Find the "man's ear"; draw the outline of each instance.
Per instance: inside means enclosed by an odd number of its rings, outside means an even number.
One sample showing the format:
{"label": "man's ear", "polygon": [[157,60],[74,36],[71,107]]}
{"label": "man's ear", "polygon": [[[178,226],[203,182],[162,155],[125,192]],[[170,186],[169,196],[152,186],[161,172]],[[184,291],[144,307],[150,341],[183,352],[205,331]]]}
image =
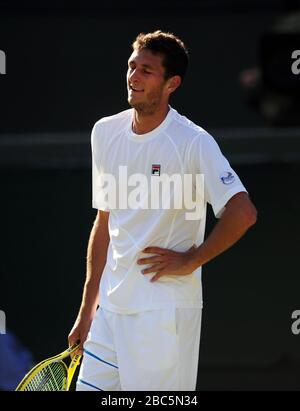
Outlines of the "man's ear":
{"label": "man's ear", "polygon": [[176,76],[172,76],[168,81],[168,85],[167,87],[170,94],[174,92],[181,84],[182,81],[180,76],[178,75],[174,75]]}

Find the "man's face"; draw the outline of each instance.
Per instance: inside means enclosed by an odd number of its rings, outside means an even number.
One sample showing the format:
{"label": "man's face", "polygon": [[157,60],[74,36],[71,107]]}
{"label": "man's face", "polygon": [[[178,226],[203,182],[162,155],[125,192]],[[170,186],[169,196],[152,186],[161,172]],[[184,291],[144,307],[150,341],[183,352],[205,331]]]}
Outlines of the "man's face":
{"label": "man's face", "polygon": [[168,83],[164,78],[165,70],[162,64],[162,56],[158,54],[153,54],[150,50],[142,49],[133,52],[128,61],[127,81],[128,97],[128,103],[139,112],[145,114],[152,114],[160,107],[168,103],[170,92],[167,87]]}

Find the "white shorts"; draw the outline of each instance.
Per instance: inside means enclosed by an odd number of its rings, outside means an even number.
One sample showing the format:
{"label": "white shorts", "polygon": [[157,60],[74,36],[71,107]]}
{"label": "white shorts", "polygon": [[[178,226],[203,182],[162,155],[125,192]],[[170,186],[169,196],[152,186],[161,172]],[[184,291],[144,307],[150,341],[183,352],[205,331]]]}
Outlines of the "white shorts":
{"label": "white shorts", "polygon": [[194,391],[196,387],[198,366],[201,320],[202,309],[198,308],[172,308],[148,311],[129,315],[119,314],[98,308],[87,339],[84,345],[84,355],[77,382],[76,390],[129,391]]}

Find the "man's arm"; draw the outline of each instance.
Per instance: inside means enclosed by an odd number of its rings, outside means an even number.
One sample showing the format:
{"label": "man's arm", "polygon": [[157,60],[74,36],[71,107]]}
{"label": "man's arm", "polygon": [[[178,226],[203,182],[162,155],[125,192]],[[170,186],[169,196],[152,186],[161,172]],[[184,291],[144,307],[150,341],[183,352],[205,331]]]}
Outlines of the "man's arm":
{"label": "man's arm", "polygon": [[78,354],[82,353],[82,347],[88,333],[99,302],[99,285],[103,270],[105,266],[109,241],[108,222],[109,216],[109,212],[98,210],[98,212],[92,228],[88,244],[87,257],[87,268],[85,285],[84,286],[82,300],[78,315],[74,325],[68,337],[70,346],[78,340],[81,341],[80,348],[77,352]]}
{"label": "man's arm", "polygon": [[153,264],[151,267],[142,271],[145,274],[156,272],[155,276],[151,280],[152,282],[157,280],[163,275],[184,275],[189,274],[229,248],[243,236],[246,232],[256,221],[257,212],[254,206],[248,196],[246,192],[240,192],[233,196],[227,203],[224,211],[221,217],[205,241],[198,247],[193,247],[186,252],[178,252],[158,247],[148,247],[143,251],[146,253],[154,253],[159,255],[138,260],[138,264]]}
{"label": "man's arm", "polygon": [[193,260],[197,267],[201,266],[214,258],[229,248],[241,238],[251,226],[255,224],[257,216],[257,212],[247,193],[241,192],[233,196],[227,203],[224,211],[221,217],[203,244],[199,246],[194,255]]}

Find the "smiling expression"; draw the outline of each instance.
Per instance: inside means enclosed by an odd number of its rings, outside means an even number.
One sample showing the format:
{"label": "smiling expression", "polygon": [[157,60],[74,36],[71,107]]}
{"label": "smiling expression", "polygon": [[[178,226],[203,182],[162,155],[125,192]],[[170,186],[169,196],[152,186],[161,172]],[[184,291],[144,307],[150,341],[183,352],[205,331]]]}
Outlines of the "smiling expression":
{"label": "smiling expression", "polygon": [[168,103],[170,92],[168,88],[168,80],[165,79],[165,69],[162,64],[163,57],[159,54],[154,54],[149,50],[146,49],[134,50],[128,61],[127,81],[128,99],[128,103],[139,112],[145,114],[153,114],[158,109]]}

